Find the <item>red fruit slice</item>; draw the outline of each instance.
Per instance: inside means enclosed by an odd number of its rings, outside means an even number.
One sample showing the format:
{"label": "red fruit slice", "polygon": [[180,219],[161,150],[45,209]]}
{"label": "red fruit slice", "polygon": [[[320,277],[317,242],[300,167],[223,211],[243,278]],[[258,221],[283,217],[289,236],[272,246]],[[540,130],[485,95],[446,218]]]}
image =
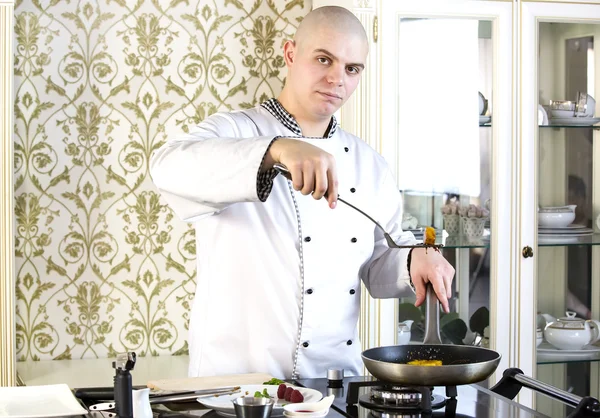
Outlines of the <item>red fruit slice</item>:
{"label": "red fruit slice", "polygon": [[303,402],[304,398],[301,392],[295,389],[294,389],[291,395],[290,400],[291,402],[296,403]]}
{"label": "red fruit slice", "polygon": [[291,401],[291,396],[294,390],[292,387],[287,387],[285,392],[284,399],[287,401]]}
{"label": "red fruit slice", "polygon": [[278,387],[277,393],[277,397],[280,399],[284,399],[285,398],[285,394],[287,387],[285,384],[280,384]]}

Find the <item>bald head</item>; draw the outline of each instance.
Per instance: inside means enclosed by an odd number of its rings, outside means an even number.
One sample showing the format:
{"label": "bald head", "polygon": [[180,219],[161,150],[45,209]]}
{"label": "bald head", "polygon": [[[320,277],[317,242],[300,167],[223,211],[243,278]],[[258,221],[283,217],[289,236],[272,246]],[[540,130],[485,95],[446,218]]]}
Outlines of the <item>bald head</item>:
{"label": "bald head", "polygon": [[306,41],[311,39],[315,36],[319,36],[323,29],[334,30],[340,34],[351,36],[361,41],[366,45],[368,44],[368,39],[363,26],[356,16],[346,8],[335,6],[325,6],[313,10],[307,14],[300,24],[295,35],[294,40],[297,46],[301,49]]}

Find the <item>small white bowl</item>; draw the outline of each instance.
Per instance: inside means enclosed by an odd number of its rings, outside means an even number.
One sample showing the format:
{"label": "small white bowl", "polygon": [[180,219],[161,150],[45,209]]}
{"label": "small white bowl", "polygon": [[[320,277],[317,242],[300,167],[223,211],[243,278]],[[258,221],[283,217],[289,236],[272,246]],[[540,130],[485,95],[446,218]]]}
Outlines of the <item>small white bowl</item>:
{"label": "small white bowl", "polygon": [[551,228],[561,228],[566,227],[572,223],[575,219],[575,212],[538,212],[538,222],[539,226]]}
{"label": "small white bowl", "polygon": [[575,112],[571,110],[565,110],[551,109],[550,112],[552,118],[564,118],[575,117]]}
{"label": "small white bowl", "polygon": [[334,395],[330,395],[317,402],[311,402],[289,403],[283,406],[285,416],[289,418],[320,418],[326,416],[334,399],[335,399]]}

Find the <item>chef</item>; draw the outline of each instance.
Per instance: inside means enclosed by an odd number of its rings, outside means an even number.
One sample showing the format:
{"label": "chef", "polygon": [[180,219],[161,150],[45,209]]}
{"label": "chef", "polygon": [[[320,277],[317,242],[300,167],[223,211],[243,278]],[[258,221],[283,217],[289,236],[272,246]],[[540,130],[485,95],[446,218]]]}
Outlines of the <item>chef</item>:
{"label": "chef", "polygon": [[[285,85],[279,97],[248,110],[213,114],[185,135],[172,138],[155,153],[151,161],[151,176],[167,203],[181,219],[196,224],[197,288],[191,314],[189,334],[190,377],[262,371],[281,378],[298,377],[302,378],[325,377],[327,368],[343,368],[348,376],[362,371],[357,325],[361,294],[361,280],[374,298],[396,298],[412,294],[411,279],[420,305],[424,300],[426,283],[431,282],[446,312],[455,269],[436,251],[420,249],[409,250],[389,249],[381,232],[364,216],[337,201],[338,195],[373,216],[399,244],[416,243],[412,234],[401,230],[402,198],[384,159],[363,141],[341,129],[333,115],[353,93],[364,69],[368,50],[367,38],[361,22],[348,10],[338,7],[321,7],[310,12],[300,24],[294,39],[285,43],[283,52],[288,71]],[[291,170],[291,182],[274,171],[273,163],[282,163]]]}

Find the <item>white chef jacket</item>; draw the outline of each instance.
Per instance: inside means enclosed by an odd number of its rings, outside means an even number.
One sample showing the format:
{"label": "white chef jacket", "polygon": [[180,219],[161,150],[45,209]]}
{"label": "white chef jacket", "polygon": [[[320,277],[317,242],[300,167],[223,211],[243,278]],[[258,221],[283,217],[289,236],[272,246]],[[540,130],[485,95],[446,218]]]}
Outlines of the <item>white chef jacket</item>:
{"label": "white chef jacket", "polygon": [[[372,297],[387,298],[405,296],[412,292],[406,267],[407,250],[389,249],[382,234],[370,220],[340,202],[335,210],[330,209],[325,199],[318,200],[295,191],[283,176],[276,176],[266,202],[260,201],[257,190],[257,178],[262,160],[274,136],[295,137],[293,132],[265,108],[259,106],[248,110],[214,114],[198,125],[188,134],[171,139],[154,154],[151,163],[151,176],[166,201],[181,219],[196,223],[197,287],[191,314],[188,342],[190,355],[189,377],[239,373],[264,372],[287,379],[294,373],[301,378],[325,377],[327,368],[344,368],[346,376],[360,374],[362,369],[357,324],[359,312],[361,278]],[[338,128],[330,138],[298,138],[331,153],[336,159],[339,181],[339,195],[372,216],[401,244],[415,243],[413,234],[401,231],[402,206],[400,194],[384,159],[360,139]]]}

